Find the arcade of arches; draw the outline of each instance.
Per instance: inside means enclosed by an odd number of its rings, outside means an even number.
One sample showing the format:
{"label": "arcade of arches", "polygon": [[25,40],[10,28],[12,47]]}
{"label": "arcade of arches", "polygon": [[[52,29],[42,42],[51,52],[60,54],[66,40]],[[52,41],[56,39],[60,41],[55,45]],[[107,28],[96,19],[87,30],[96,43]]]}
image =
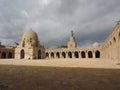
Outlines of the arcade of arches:
{"label": "arcade of arches", "polygon": [[11,49],[0,47],[0,58],[3,59],[10,59],[14,58],[14,49]]}
{"label": "arcade of arches", "polygon": [[53,50],[49,51],[51,50],[46,51],[46,59],[57,59],[64,58],[62,59],[69,58],[101,58],[101,51],[100,50],[96,50],[90,51],[91,50],[87,51],[66,51],[62,50],[64,51],[58,51],[57,49],[55,50],[56,49]]}

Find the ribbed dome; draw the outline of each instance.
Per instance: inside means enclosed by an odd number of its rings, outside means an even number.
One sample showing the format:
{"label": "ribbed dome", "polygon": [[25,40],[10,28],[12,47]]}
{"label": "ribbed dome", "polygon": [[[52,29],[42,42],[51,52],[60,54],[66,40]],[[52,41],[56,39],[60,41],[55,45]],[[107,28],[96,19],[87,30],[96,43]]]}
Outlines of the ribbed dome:
{"label": "ribbed dome", "polygon": [[30,30],[26,31],[23,36],[22,39],[22,41],[21,42],[23,46],[34,46],[34,47],[38,46],[38,40],[39,42],[38,37],[36,32],[34,32],[31,28]]}

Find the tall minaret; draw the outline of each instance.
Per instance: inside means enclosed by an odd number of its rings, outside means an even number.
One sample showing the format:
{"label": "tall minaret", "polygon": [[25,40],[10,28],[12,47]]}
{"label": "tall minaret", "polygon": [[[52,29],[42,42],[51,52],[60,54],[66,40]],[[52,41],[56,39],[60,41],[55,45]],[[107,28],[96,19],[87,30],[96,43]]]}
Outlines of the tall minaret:
{"label": "tall minaret", "polygon": [[76,42],[73,31],[71,31],[70,41],[68,43],[68,48],[76,48],[77,46]]}

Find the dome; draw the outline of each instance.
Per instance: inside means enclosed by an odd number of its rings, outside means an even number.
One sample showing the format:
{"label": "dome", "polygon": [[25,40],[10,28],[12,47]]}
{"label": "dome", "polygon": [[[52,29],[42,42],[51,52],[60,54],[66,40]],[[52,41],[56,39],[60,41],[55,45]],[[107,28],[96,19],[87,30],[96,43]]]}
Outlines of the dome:
{"label": "dome", "polygon": [[39,41],[38,38],[37,33],[35,32],[31,29],[27,31],[23,34],[23,35],[21,43],[23,47],[28,46],[34,46],[34,47],[38,46]]}

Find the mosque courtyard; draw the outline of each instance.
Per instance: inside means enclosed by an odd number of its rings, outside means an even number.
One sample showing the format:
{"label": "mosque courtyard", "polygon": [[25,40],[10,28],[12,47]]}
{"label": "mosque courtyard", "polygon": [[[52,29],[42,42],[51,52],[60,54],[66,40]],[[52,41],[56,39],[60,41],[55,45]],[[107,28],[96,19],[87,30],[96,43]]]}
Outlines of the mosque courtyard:
{"label": "mosque courtyard", "polygon": [[70,59],[66,60],[56,59],[58,60],[0,60],[0,88],[4,88],[6,90],[119,90],[120,88],[120,67],[119,62],[115,62],[107,60],[97,59],[99,60],[88,59],[90,60],[80,60],[76,59],[74,60]]}

